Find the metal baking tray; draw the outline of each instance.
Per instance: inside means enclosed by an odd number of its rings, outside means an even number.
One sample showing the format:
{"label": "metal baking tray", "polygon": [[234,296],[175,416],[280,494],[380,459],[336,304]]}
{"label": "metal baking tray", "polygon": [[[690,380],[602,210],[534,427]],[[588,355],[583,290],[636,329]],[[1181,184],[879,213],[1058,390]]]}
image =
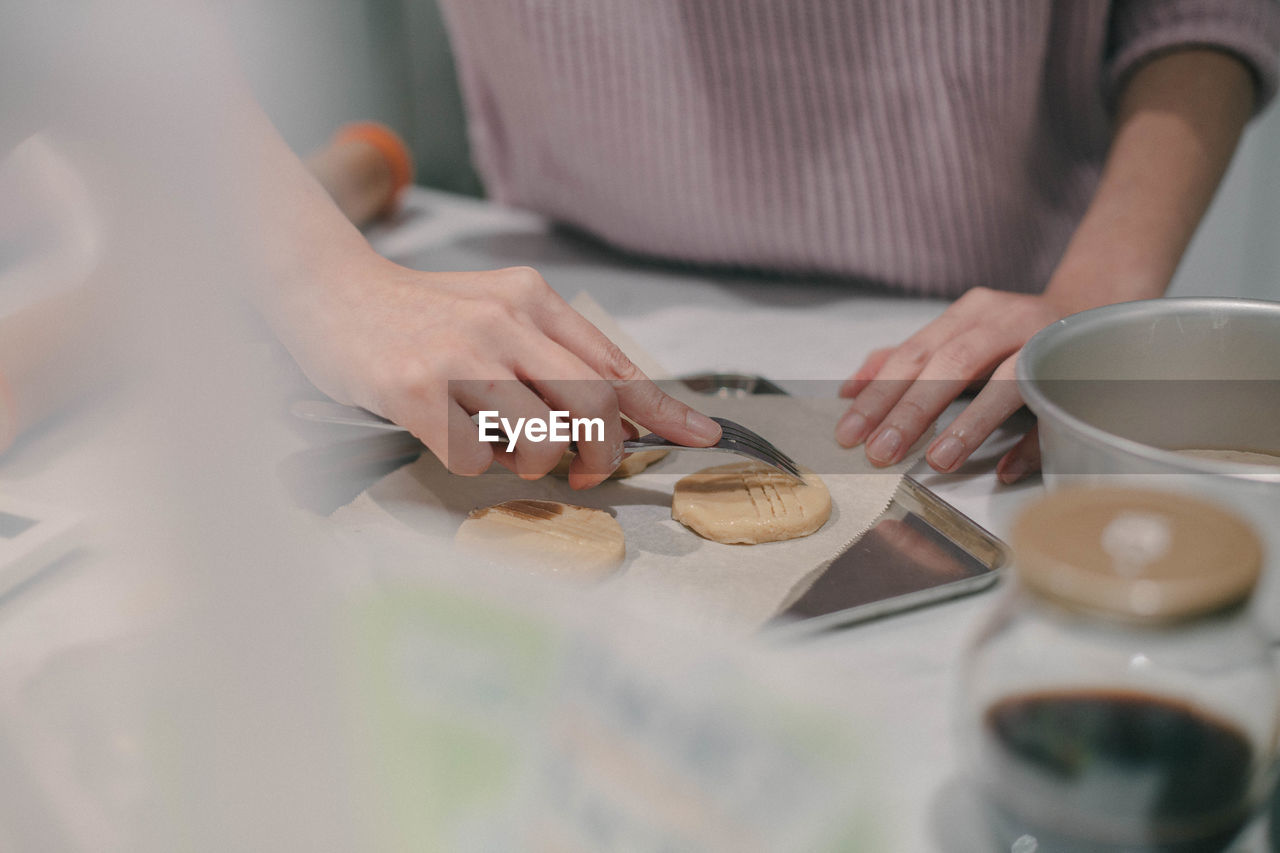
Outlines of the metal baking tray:
{"label": "metal baking tray", "polygon": [[815,631],[841,627],[929,605],[980,591],[994,584],[1010,556],[1007,545],[915,480],[905,475],[888,507],[862,536],[834,558],[814,581],[774,619],[780,625]]}
{"label": "metal baking tray", "polygon": [[[1011,552],[1003,542],[910,476],[903,477],[888,507],[863,535],[830,561],[806,589],[786,605],[770,627],[805,633],[846,626],[944,601],[983,590],[995,583]],[[751,394],[786,394],[782,388],[765,378],[740,374],[710,373],[680,378],[684,384],[697,392],[720,396],[745,396]]]}

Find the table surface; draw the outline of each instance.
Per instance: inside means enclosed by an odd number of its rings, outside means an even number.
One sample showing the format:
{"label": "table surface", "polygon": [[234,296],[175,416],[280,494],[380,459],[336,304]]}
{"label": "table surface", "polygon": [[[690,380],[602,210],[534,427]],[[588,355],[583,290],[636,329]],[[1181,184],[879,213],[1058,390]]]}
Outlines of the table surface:
{"label": "table surface", "polygon": [[[782,384],[803,380],[837,380],[849,374],[872,349],[898,343],[946,308],[943,301],[896,297],[839,283],[718,275],[621,258],[580,237],[551,230],[539,218],[468,199],[415,188],[397,220],[369,232],[374,246],[393,259],[419,269],[455,270],[532,265],[567,299],[586,290],[617,320],[620,326],[675,374],[717,370],[764,375]],[[56,422],[0,457],[0,480],[6,493],[25,499],[75,508],[96,518],[84,535],[84,548],[0,599],[0,703],[21,701],[19,686],[68,650],[117,641],[146,631],[155,600],[165,594],[149,579],[102,555],[107,541],[118,469],[131,463],[128,454],[100,453],[101,447],[133,429],[126,409],[102,404],[83,417]],[[884,751],[894,757],[882,782],[885,821],[901,831],[905,850],[965,850],[971,811],[957,781],[950,726],[957,657],[999,593],[985,593],[835,632],[797,646],[792,652],[850,686],[866,719],[877,722]],[[1039,479],[1012,488],[997,484],[993,465],[1015,437],[999,433],[958,474],[938,475],[920,464],[913,473],[918,480],[998,536],[1005,539],[1012,514],[1042,491]]]}
{"label": "table surface", "polygon": [[[430,194],[417,194],[399,224],[370,234],[375,246],[399,262],[422,270],[481,269],[512,265],[531,265],[567,300],[582,290],[591,294],[644,351],[655,356],[674,375],[711,371],[758,374],[779,382],[838,380],[850,374],[873,349],[898,343],[945,310],[945,300],[903,298],[839,283],[743,276],[727,277],[619,258],[578,235],[550,231],[538,218]],[[947,798],[956,785],[950,728],[957,656],[998,595],[992,591],[832,633],[797,648],[795,653],[849,684],[866,719],[876,721],[884,753],[893,756],[892,778],[883,780],[883,819],[906,850],[966,850],[971,833],[966,797]],[[939,475],[920,462],[912,476],[996,535],[1005,539],[1011,515],[1043,489],[1038,479],[1011,488],[997,484],[993,467],[1013,438],[1000,433],[956,474]]]}

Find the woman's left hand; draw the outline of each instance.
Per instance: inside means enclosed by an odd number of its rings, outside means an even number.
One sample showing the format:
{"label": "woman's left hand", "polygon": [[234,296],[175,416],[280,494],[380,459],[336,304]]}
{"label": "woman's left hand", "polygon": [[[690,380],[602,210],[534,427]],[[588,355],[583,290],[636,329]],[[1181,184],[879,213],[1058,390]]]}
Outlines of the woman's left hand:
{"label": "woman's left hand", "polygon": [[[897,347],[874,352],[840,391],[854,401],[835,429],[838,442],[850,447],[866,441],[868,458],[878,466],[896,463],[952,401],[972,384],[988,379],[976,398],[929,446],[925,457],[937,471],[954,472],[996,428],[1022,405],[1014,377],[1016,357],[1027,340],[1042,328],[1076,311],[1113,303],[1162,295],[1220,180],[1255,104],[1254,81],[1246,65],[1219,50],[1192,47],[1164,53],[1143,63],[1129,78],[1116,103],[1113,137],[1097,191],[1042,295],[1026,295],[976,288],[966,293],[930,324]],[[998,479],[1009,484],[1040,468],[1038,440],[1034,429],[1003,457],[997,468]]]}
{"label": "woman's left hand", "polygon": [[[1041,329],[1066,315],[1047,297],[976,288],[963,295],[939,317],[897,347],[874,351],[840,390],[840,395],[854,401],[835,429],[838,443],[849,448],[865,442],[868,459],[880,467],[898,462],[952,401],[974,383],[986,382],[974,400],[932,441],[925,458],[937,471],[950,472],[958,468],[998,426],[1023,405],[1014,378],[1015,359],[1026,341]],[[1039,446],[1034,429],[1003,457],[996,470],[1001,481],[1011,483],[1039,469]]]}

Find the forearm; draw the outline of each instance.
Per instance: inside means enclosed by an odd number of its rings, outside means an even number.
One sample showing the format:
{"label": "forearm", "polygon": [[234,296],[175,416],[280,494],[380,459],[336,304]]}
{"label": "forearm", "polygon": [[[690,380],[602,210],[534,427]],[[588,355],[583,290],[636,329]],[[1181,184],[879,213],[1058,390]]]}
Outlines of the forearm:
{"label": "forearm", "polygon": [[250,202],[254,248],[261,253],[261,273],[246,294],[312,382],[325,393],[342,402],[370,405],[372,400],[360,395],[360,368],[336,354],[348,345],[377,349],[369,337],[358,341],[346,327],[350,319],[378,309],[386,301],[375,293],[388,277],[403,272],[376,253],[305,165],[282,140],[255,102],[247,102],[251,168],[255,178],[255,196]]}
{"label": "forearm", "polygon": [[1230,161],[1254,103],[1253,82],[1245,65],[1227,54],[1207,49],[1188,49],[1153,58],[1132,75],[1118,102],[1115,133],[1098,189],[1045,293],[1065,314],[1108,303],[1160,296],[1167,286]]}
{"label": "forearm", "polygon": [[324,282],[349,275],[355,268],[379,261],[374,251],[310,171],[280,137],[256,103],[246,98],[245,105],[249,147],[246,159],[254,175],[255,195],[249,202],[254,210],[256,241],[263,251],[267,275],[252,297],[273,322],[292,315],[317,298],[316,289]]}

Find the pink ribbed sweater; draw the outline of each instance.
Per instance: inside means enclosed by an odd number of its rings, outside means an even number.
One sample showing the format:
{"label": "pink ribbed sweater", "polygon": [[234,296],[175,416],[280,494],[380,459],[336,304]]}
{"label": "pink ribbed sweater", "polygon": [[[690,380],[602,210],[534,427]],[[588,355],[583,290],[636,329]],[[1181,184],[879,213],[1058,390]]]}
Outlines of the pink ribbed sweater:
{"label": "pink ribbed sweater", "polygon": [[1255,72],[1261,105],[1275,91],[1280,8],[1274,0],[442,0],[468,108],[474,160],[491,197],[575,225],[629,251],[689,262],[846,276],[917,293],[953,295],[975,285],[1033,292],[1043,288],[1095,188],[1109,139],[1109,104],[1134,66],[1159,51],[1190,44],[1215,46],[1239,56]]}

